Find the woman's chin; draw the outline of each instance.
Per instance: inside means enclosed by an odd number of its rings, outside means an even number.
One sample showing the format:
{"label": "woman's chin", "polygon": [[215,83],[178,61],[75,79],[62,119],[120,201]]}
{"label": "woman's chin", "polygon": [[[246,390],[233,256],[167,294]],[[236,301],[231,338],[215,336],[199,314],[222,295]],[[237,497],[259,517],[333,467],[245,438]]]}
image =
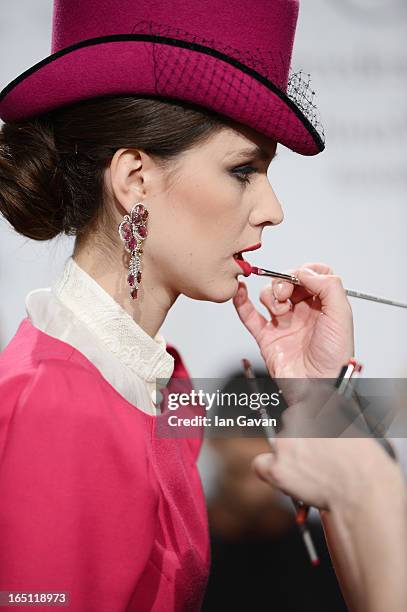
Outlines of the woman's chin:
{"label": "woman's chin", "polygon": [[233,298],[236,294],[238,287],[239,279],[237,275],[226,281],[220,291],[220,295],[218,300],[214,300],[212,301],[225,302]]}
{"label": "woman's chin", "polygon": [[229,279],[222,283],[215,283],[212,285],[208,285],[200,289],[197,288],[196,291],[192,291],[183,294],[192,299],[214,302],[215,303],[223,303],[229,301],[236,293],[238,285],[238,280],[236,276],[235,278]]}
{"label": "woman's chin", "polygon": [[213,287],[214,290],[211,295],[208,299],[213,302],[218,303],[223,303],[228,301],[232,299],[235,295],[237,291],[238,285],[238,281],[237,276],[230,281],[225,283],[221,286],[216,288],[217,291],[215,291],[215,287]]}

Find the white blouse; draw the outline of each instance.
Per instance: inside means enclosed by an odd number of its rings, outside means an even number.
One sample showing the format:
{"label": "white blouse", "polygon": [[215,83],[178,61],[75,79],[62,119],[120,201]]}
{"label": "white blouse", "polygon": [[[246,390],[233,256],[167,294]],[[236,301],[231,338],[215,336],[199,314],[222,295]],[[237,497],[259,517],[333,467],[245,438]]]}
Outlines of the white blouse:
{"label": "white blouse", "polygon": [[69,256],[62,271],[50,288],[41,288],[30,291],[25,298],[26,312],[32,324],[40,330],[73,346],[88,358],[99,370],[104,377],[125,399],[142,410],[153,415],[157,414],[156,403],[160,398],[156,391],[156,378],[165,379],[163,383],[168,381],[174,371],[174,358],[166,350],[166,339],[159,333],[153,338],[146,333],[118,303],[89,275]]}

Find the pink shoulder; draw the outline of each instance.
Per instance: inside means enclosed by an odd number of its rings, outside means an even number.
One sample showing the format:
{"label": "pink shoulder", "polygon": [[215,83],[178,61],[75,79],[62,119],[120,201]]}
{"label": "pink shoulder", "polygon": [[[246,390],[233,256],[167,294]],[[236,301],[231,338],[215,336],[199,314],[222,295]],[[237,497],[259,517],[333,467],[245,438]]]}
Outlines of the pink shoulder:
{"label": "pink shoulder", "polygon": [[[20,390],[18,394],[9,394],[9,400],[0,404],[0,455],[5,452],[11,465],[24,456],[33,456],[41,468],[55,461],[66,476],[76,470],[78,474],[86,468],[91,476],[107,483],[117,481],[118,475],[125,479],[131,474],[138,483],[138,491],[147,493],[151,488],[150,460],[151,444],[150,422],[138,417],[138,411],[127,409],[127,405],[117,400],[114,394],[110,397],[109,390],[97,376],[79,365],[65,361],[49,359],[40,363],[23,382],[20,377],[14,383]],[[12,376],[5,385],[11,387],[13,382]],[[2,392],[2,384],[0,380],[0,395]]]}
{"label": "pink shoulder", "polygon": [[120,401],[120,397],[111,390],[109,385],[105,385],[100,374],[68,360],[54,359],[47,359],[36,364],[35,368],[0,378],[0,395],[2,399],[0,409],[0,439],[10,431],[23,429],[35,437],[40,428],[45,428],[58,439],[74,436],[79,439],[96,441],[113,445],[125,453],[136,445],[141,457],[146,449],[150,435],[149,422],[139,417],[139,411],[131,411],[131,405]]}

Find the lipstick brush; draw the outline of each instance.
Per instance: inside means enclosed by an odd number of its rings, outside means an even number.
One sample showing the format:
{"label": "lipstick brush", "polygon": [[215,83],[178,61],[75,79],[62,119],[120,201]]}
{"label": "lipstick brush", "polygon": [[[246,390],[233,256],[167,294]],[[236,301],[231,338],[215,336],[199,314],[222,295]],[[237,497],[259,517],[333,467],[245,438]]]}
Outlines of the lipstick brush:
{"label": "lipstick brush", "polygon": [[[277,272],[254,266],[248,265],[243,275],[248,276],[252,273],[261,276],[266,276],[281,279],[296,285],[302,285],[298,278],[292,275]],[[399,307],[403,308],[407,308],[407,303],[397,301],[349,289],[345,289],[347,295],[351,297],[368,300],[376,302]]]}

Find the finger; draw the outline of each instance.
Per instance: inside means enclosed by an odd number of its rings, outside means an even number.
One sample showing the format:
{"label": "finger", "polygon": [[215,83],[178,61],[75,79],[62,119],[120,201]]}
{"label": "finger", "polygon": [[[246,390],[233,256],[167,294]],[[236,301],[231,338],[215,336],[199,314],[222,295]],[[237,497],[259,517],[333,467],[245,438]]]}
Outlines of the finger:
{"label": "finger", "polygon": [[259,478],[266,482],[270,483],[274,483],[273,476],[273,466],[276,458],[274,453],[273,452],[269,453],[263,453],[255,457],[252,462],[252,467],[255,472]]}
{"label": "finger", "polygon": [[346,292],[339,277],[335,275],[325,274],[318,274],[308,268],[299,269],[297,276],[305,289],[320,299],[322,312],[343,310],[344,307],[351,308],[347,299]]}
{"label": "finger", "polygon": [[233,298],[233,303],[239,317],[242,322],[253,336],[256,339],[268,322],[262,314],[258,312],[249,298],[246,285],[240,280],[237,292]]}
{"label": "finger", "polygon": [[312,263],[305,263],[300,267],[303,268],[307,268],[311,269],[319,274],[334,274],[333,270],[328,264],[311,262]]}
{"label": "finger", "polygon": [[317,302],[316,306],[320,304],[320,303],[316,295],[304,286],[298,286],[297,284],[294,288],[292,295],[290,299],[293,305],[299,304],[301,302],[308,300],[311,302]]}
{"label": "finger", "polygon": [[286,300],[283,302],[279,301],[275,296],[272,284],[268,282],[261,290],[259,297],[260,302],[266,307],[271,317],[272,316],[280,316],[290,311],[292,307],[291,301]]}
{"label": "finger", "polygon": [[[296,286],[286,281],[279,279],[273,279],[272,283],[274,294],[278,301],[284,302],[291,297]],[[297,272],[302,268],[308,268],[319,274],[333,274],[333,270],[329,265],[322,263],[316,263],[312,262],[303,264],[301,268],[288,270],[284,273],[297,276]],[[297,291],[296,294],[295,302],[301,301],[309,296],[302,292],[303,293]]]}
{"label": "finger", "polygon": [[[320,275],[320,276],[333,274],[332,268],[328,265],[324,263],[312,262],[304,264],[300,268],[294,269],[290,269],[287,273],[297,277],[301,280],[300,277],[302,270],[308,270],[309,274]],[[291,285],[292,289],[290,300],[294,305],[311,298],[316,301],[315,306],[316,308],[320,308],[320,303],[317,299],[317,294],[311,290],[309,286],[302,286],[306,284],[302,282],[302,285]],[[284,286],[289,283],[284,282]]]}
{"label": "finger", "polygon": [[284,302],[291,297],[295,286],[291,283],[278,279],[273,279],[272,284],[273,292],[277,300]]}
{"label": "finger", "polygon": [[[287,296],[286,298],[292,306],[307,299],[312,299],[315,295],[305,287],[300,285],[295,285],[286,281],[279,281],[284,287],[276,298],[279,303],[283,297]],[[260,294],[260,300],[265,305],[271,309],[272,303],[272,299],[268,293],[267,284],[262,290]],[[273,295],[275,295],[277,288],[273,287]],[[296,277],[299,270],[295,270]],[[295,271],[291,271],[287,273],[292,273]]]}

